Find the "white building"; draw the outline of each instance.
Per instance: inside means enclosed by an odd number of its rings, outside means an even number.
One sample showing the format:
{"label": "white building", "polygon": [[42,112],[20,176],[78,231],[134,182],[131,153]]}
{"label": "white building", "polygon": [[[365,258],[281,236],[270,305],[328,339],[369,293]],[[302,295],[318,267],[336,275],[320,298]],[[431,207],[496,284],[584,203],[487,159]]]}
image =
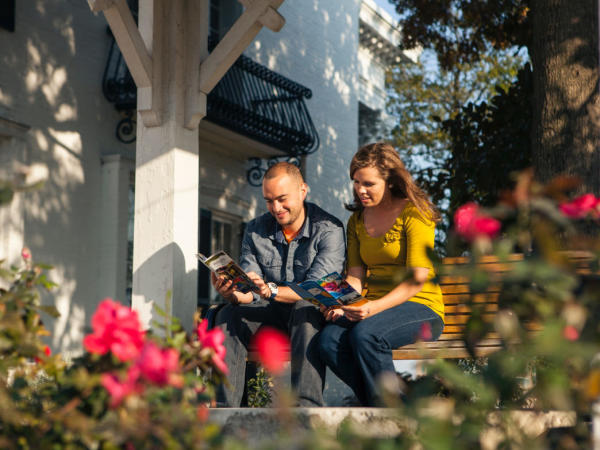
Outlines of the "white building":
{"label": "white building", "polygon": [[[18,194],[9,207],[0,209],[0,258],[18,264],[22,245],[30,246],[35,260],[54,265],[49,277],[60,285],[45,301],[55,303],[62,315],[57,320],[44,319],[52,332],[51,345],[57,350],[78,352],[93,310],[105,296],[127,302],[130,295],[135,144],[121,142],[115,134],[119,121],[126,128],[135,90],[126,90],[133,98],[114,96],[116,84],[125,76],[113,53],[112,65],[107,64],[113,41],[102,14],[94,15],[85,1],[37,0],[22,2],[11,0],[0,5],[0,122],[0,177],[10,177],[19,164],[44,163],[50,175],[43,190]],[[359,117],[366,111],[383,111],[385,106],[385,66],[400,62],[401,55],[396,46],[399,37],[388,16],[369,0],[287,0],[279,8],[287,23],[279,33],[264,28],[243,54],[248,58],[208,97],[208,117],[200,122],[199,248],[205,253],[224,248],[236,256],[244,222],[265,211],[261,190],[248,182],[249,171],[257,165],[248,159],[260,157],[263,171],[268,157],[288,155],[292,139],[310,189],[309,199],[344,220],[349,216],[342,205],[352,198],[347,166],[359,143]],[[221,37],[243,10],[235,0],[211,0],[211,34]],[[198,296],[200,304],[215,301],[205,273],[194,268],[184,275],[198,278]],[[219,95],[228,97],[235,107],[252,104],[254,116],[219,107]],[[266,116],[275,123],[265,128]],[[125,139],[134,137],[121,132]]]}

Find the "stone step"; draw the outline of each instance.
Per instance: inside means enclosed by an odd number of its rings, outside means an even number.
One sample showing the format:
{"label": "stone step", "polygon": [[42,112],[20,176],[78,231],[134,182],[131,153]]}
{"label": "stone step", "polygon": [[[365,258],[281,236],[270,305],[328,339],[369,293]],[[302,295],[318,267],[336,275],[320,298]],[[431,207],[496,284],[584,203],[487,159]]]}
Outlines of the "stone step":
{"label": "stone step", "polygon": [[[319,431],[325,435],[336,436],[342,424],[347,423],[360,437],[393,438],[399,436],[403,428],[412,428],[406,418],[399,417],[398,410],[387,408],[349,407],[323,407],[305,408],[299,407],[282,409],[274,408],[211,408],[208,421],[222,427],[224,435],[241,440],[252,448],[273,444],[273,439],[286,435],[299,441],[307,437],[311,431]],[[511,411],[513,422],[531,437],[537,436],[552,428],[572,427],[575,423],[575,413],[558,411],[541,412],[527,411]],[[498,434],[492,428],[482,434],[482,439],[490,444],[487,448],[495,448],[492,442],[498,439]]]}

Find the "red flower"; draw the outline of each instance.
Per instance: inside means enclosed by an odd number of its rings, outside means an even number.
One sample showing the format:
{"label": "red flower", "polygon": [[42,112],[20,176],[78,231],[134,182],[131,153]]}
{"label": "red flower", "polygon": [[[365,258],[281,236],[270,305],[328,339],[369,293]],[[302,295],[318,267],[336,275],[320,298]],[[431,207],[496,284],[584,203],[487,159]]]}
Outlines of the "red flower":
{"label": "red flower", "polygon": [[471,202],[459,207],[455,213],[454,218],[454,224],[456,232],[467,241],[472,241],[481,236],[486,236],[490,238],[496,237],[500,230],[501,226],[500,222],[490,216],[480,213],[479,206],[475,203]]}
{"label": "red flower", "polygon": [[[47,356],[49,356],[51,355],[51,351],[50,347],[46,345],[43,349],[43,353]],[[37,363],[41,363],[42,361],[38,356],[34,357],[34,361]]]}
{"label": "red flower", "polygon": [[224,334],[220,328],[214,328],[210,330],[207,330],[208,325],[208,321],[202,320],[197,327],[197,333],[200,344],[204,348],[209,348],[213,350],[212,362],[219,371],[224,374],[228,374],[228,368],[224,360],[226,353],[226,349],[223,343],[225,338]]}
{"label": "red flower", "polygon": [[425,322],[421,324],[419,334],[419,338],[424,341],[431,341],[432,339],[432,331],[431,326],[429,322]]}
{"label": "red flower", "polygon": [[139,375],[139,370],[133,367],[132,366],[128,372],[126,380],[122,381],[116,374],[110,374],[106,373],[101,376],[101,384],[109,393],[111,397],[109,405],[112,409],[116,407],[129,395],[143,392],[143,386],[138,383]]}
{"label": "red flower", "polygon": [[276,329],[268,327],[262,327],[254,337],[254,345],[258,352],[260,361],[265,369],[277,376],[283,372],[285,363],[288,359],[290,350],[290,342],[288,336]]}
{"label": "red flower", "polygon": [[572,218],[583,218],[589,213],[598,213],[598,208],[600,205],[600,198],[596,198],[593,194],[589,193],[580,196],[574,199],[570,202],[563,203],[559,207],[563,214]]}
{"label": "red flower", "polygon": [[142,350],[140,356],[135,365],[142,377],[148,381],[159,386],[171,385],[176,386],[181,386],[179,375],[178,377],[179,367],[179,353],[176,349],[170,348],[162,349],[152,341],[147,341]]}
{"label": "red flower", "polygon": [[203,423],[207,421],[209,416],[209,408],[205,405],[201,405],[197,408],[197,412],[196,410],[198,420]]}
{"label": "red flower", "polygon": [[90,353],[104,354],[110,350],[120,361],[128,361],[137,358],[143,346],[145,333],[141,328],[137,313],[129,308],[121,305],[119,303],[107,298],[101,302],[92,318],[93,333],[85,337],[83,342],[84,346]]}
{"label": "red flower", "polygon": [[576,327],[575,327],[571,325],[568,325],[564,327],[563,331],[563,335],[567,340],[574,341],[578,339],[579,337],[579,332]]}

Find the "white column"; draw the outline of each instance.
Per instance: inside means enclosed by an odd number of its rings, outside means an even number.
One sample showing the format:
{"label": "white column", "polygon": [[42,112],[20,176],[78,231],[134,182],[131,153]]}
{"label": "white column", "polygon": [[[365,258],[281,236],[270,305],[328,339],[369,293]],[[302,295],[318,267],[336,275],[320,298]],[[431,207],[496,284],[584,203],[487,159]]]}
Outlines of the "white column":
{"label": "white column", "polygon": [[[0,260],[5,260],[5,268],[12,264],[20,265],[21,261],[20,255],[24,242],[24,206],[21,197],[22,194],[16,193],[9,204],[0,205]],[[16,174],[16,166],[15,161],[23,162],[23,156],[18,148],[20,143],[15,139],[0,135],[0,180],[12,180]]]}
{"label": "white column", "polygon": [[[198,128],[191,130],[184,127],[185,107],[185,42],[186,30],[185,21],[189,5],[193,6],[194,1],[174,0],[163,8],[151,9],[152,1],[140,1],[140,31],[149,49],[169,49],[163,52],[152,50],[153,67],[162,66],[162,91],[153,86],[152,96],[163,95],[157,102],[163,105],[160,112],[161,122],[159,126],[146,128],[138,113],[137,130],[133,273],[133,288],[132,305],[139,313],[145,325],[150,327],[152,319],[162,321],[153,309],[155,304],[171,312],[180,319],[187,330],[191,329],[197,300],[197,260],[195,256],[198,246]],[[158,42],[161,36],[152,35],[152,19],[162,22],[154,30],[160,29],[164,34],[163,42]]]}
{"label": "white column", "polygon": [[101,250],[98,256],[99,270],[98,279],[99,283],[98,288],[99,298],[110,297],[117,300],[126,304],[127,272],[128,229],[129,209],[129,195],[130,172],[134,166],[134,162],[116,154],[102,156],[101,226],[100,230]]}

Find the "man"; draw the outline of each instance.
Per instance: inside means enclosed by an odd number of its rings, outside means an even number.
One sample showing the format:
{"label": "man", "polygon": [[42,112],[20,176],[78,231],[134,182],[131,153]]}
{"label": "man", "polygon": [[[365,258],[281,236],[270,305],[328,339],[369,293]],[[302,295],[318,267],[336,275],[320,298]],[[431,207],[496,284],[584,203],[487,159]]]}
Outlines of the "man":
{"label": "man", "polygon": [[231,283],[212,275],[212,282],[216,289],[229,303],[217,313],[215,324],[224,330],[227,351],[225,361],[229,368],[229,386],[220,386],[217,393],[217,406],[239,407],[244,390],[247,349],[252,337],[262,324],[272,326],[289,333],[291,341],[291,383],[298,397],[298,406],[322,406],[325,368],[318,355],[317,334],[324,323],[323,315],[315,306],[299,297],[287,286],[285,282],[301,282],[308,279],[315,280],[334,271],[342,272],[345,255],[345,241],[342,222],[312,203],[305,202],[308,189],[298,168],[290,163],[282,162],[274,165],[266,171],[263,181],[263,194],[269,212],[251,221],[247,226],[243,237],[240,264],[258,286],[261,294],[243,293],[232,289]]}

